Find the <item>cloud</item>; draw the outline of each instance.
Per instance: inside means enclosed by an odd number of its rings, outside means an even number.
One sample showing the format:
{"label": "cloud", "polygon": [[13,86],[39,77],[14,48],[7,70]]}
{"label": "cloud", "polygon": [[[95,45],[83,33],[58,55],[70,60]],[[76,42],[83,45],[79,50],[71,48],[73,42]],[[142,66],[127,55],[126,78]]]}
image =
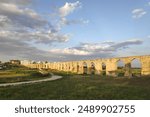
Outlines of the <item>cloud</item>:
{"label": "cloud", "polygon": [[0,0],[0,3],[13,3],[24,6],[24,5],[28,5],[32,3],[32,0]]}
{"label": "cloud", "polygon": [[141,8],[137,9],[134,9],[132,12],[132,17],[137,19],[142,17],[148,13],[143,9]]}
{"label": "cloud", "polygon": [[[8,37],[9,39],[11,34],[14,38],[13,34],[15,34],[15,37],[24,41],[31,41],[38,43],[50,44],[54,42],[65,42],[69,40],[70,38],[70,34],[65,34],[61,33],[61,29],[62,29],[64,25],[79,24],[84,23],[88,23],[88,20],[82,20],[84,19],[76,20],[66,20],[68,19],[64,17],[60,19],[59,20],[59,21],[54,24],[50,21],[34,10],[30,8],[27,7],[31,0],[27,0],[26,2],[21,2],[18,0],[11,0],[14,2],[11,2],[8,0],[5,1],[4,0],[0,1],[0,31],[10,32],[9,33]],[[62,7],[59,9],[61,16],[65,16],[68,15],[73,12],[76,8],[80,7],[81,3],[78,1],[74,3],[67,3]],[[23,7],[20,5],[24,5]],[[63,14],[65,14],[65,15],[61,15]]]}
{"label": "cloud", "polygon": [[[45,17],[43,15],[36,11],[32,8],[32,4],[33,0],[1,0],[0,3],[0,54],[1,58],[5,58],[9,59],[16,58],[23,58],[37,60],[59,60],[62,58],[61,57],[52,53],[39,49],[39,45],[49,45],[49,47],[54,43],[63,43],[67,41],[71,38],[70,34],[64,33],[61,32],[64,25],[67,25],[84,23],[88,22],[88,21],[80,19],[81,20],[67,20],[66,16],[72,13],[78,8],[81,7],[81,3],[77,1],[78,2],[72,3],[67,3],[62,7],[59,10],[61,14],[59,14],[59,19],[52,19],[57,21],[58,22],[54,22],[50,20],[49,15]],[[58,30],[58,25],[60,22],[63,23],[59,28]],[[65,20],[62,21],[63,17]],[[38,43],[38,46],[35,45]]]}
{"label": "cloud", "polygon": [[116,49],[130,46],[131,45],[139,45],[143,43],[143,41],[138,39],[134,39],[132,40],[125,41],[123,42],[117,43],[113,45],[110,46],[113,47]]}
{"label": "cloud", "polygon": [[8,31],[0,31],[0,38],[9,38],[11,40],[16,40],[24,42],[30,42],[32,41],[36,43],[41,43],[46,44],[48,45],[53,43],[54,42],[65,42],[69,40],[70,39],[70,35],[66,34],[65,36],[65,34],[61,34],[49,32],[27,32],[29,31],[25,32],[24,29],[22,32],[20,29],[20,32],[18,32],[12,31],[14,32]]}
{"label": "cloud", "polygon": [[76,20],[68,20],[65,18],[61,18],[60,23],[59,21],[61,27],[62,26],[75,24],[88,24],[89,22],[89,20],[82,20],[84,19]]}
{"label": "cloud", "polygon": [[48,52],[43,50],[38,49],[35,47],[33,47],[26,43],[18,40],[11,40],[3,37],[3,38],[0,39],[0,52],[1,60],[4,59],[2,60],[6,61],[10,59],[22,59],[22,60],[26,59],[30,60],[43,61],[47,61],[52,60],[50,61],[55,61],[56,59],[59,60],[59,57],[54,54]]}
{"label": "cloud", "polygon": [[28,18],[32,18],[36,20],[39,20],[36,18],[40,18],[41,17],[37,14],[39,13],[37,13],[33,10],[28,8],[19,8],[19,6],[13,3],[0,3],[0,14],[3,14],[9,16],[9,18],[14,18],[13,15],[18,16],[18,17],[21,16],[25,17],[26,16]]}
{"label": "cloud", "polygon": [[[57,43],[69,41],[68,40],[70,39],[70,34],[65,34],[61,33],[61,30],[62,26],[58,31],[57,26],[57,22],[56,24],[52,24],[49,20],[43,17],[42,16],[42,15],[30,8],[28,8],[26,4],[30,2],[31,2],[31,0],[27,0],[27,2],[21,2],[18,0],[12,0],[16,2],[11,3],[11,2],[7,0],[5,1],[0,1],[0,33],[3,33],[3,37],[5,31],[5,37],[12,39],[16,39],[15,38],[19,40],[20,39],[23,41],[32,41],[36,43],[50,44],[54,42],[59,42]],[[21,5],[26,5],[22,7]],[[2,36],[1,34],[0,37]]]}
{"label": "cloud", "polygon": [[77,2],[71,3],[66,2],[66,4],[60,8],[59,9],[59,13],[61,17],[65,17],[69,15],[71,13],[78,8],[82,7],[81,6],[81,4],[78,0]]}
{"label": "cloud", "polygon": [[82,7],[81,3],[78,1],[77,2],[71,3],[66,2],[64,6],[60,7],[58,12],[59,14],[60,20],[58,26],[59,27],[61,28],[62,26],[74,24],[88,24],[89,22],[89,20],[85,20],[81,19],[77,20],[73,19],[74,20],[68,20],[66,17],[72,13],[77,9]]}
{"label": "cloud", "polygon": [[4,27],[9,26],[7,25],[11,23],[11,20],[6,16],[0,15],[0,27]]}
{"label": "cloud", "polygon": [[114,43],[116,42],[111,42],[95,43],[81,43],[79,46],[70,48],[60,49],[54,49],[49,51],[52,52],[62,55],[62,54],[67,55],[73,55],[86,56],[84,55],[88,56],[101,54],[103,55],[107,55],[112,54],[116,52],[120,49],[124,49],[128,47],[128,46],[135,45],[139,45],[143,43],[144,42],[138,39],[133,39],[135,40],[129,40],[122,42]]}
{"label": "cloud", "polygon": [[80,50],[73,48],[64,48],[66,49],[61,50],[63,49],[56,49],[50,50],[50,52],[60,54],[73,55],[90,55],[90,53],[86,51],[82,50]]}

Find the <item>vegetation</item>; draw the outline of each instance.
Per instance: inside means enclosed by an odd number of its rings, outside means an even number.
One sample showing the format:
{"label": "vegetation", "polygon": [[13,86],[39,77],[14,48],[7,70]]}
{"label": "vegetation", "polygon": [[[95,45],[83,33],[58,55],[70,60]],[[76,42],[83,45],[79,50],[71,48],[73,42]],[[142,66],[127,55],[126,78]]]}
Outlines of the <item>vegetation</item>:
{"label": "vegetation", "polygon": [[[141,68],[132,68],[130,72],[131,72],[133,77],[140,77],[141,75]],[[116,74],[120,77],[123,77],[125,74],[125,68],[121,67],[120,67],[116,70]]]}
{"label": "vegetation", "polygon": [[133,68],[132,71],[132,75],[135,76],[141,76],[141,68]]}
{"label": "vegetation", "polygon": [[44,71],[39,71],[36,69],[30,69],[20,65],[16,65],[7,63],[5,68],[4,70],[0,70],[0,83],[5,83],[20,82],[24,81],[37,80],[42,78],[46,78],[51,76],[50,75],[49,72],[46,71],[42,72]]}
{"label": "vegetation", "polygon": [[56,74],[62,75],[63,77],[62,79],[54,81],[46,82],[35,84],[22,85],[18,86],[0,87],[0,99],[150,99],[150,79],[149,77],[135,78],[129,78],[131,79],[125,78],[115,78],[103,76],[95,75],[77,75],[67,72],[69,73],[53,71]]}

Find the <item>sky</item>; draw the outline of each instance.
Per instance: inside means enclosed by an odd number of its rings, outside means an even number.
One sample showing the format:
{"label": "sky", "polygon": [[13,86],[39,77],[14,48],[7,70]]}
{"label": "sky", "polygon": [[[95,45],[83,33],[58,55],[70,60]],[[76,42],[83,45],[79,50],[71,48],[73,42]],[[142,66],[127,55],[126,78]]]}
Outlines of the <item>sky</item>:
{"label": "sky", "polygon": [[29,60],[42,61],[48,61],[52,62],[57,61],[64,61],[88,59],[118,57],[148,55],[150,54],[150,45],[149,47],[150,39],[150,0],[83,0],[17,0],[0,0],[0,61],[7,61],[11,59]]}

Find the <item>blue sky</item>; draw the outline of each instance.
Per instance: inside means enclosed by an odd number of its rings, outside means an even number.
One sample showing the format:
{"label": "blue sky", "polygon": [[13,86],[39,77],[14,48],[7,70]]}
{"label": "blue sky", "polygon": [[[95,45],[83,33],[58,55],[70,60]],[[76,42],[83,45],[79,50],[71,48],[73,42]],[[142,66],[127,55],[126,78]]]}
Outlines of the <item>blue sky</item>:
{"label": "blue sky", "polygon": [[56,61],[75,60],[93,58],[118,57],[125,56],[148,55],[150,49],[149,45],[150,39],[150,0],[83,0],[67,0],[25,0],[1,0],[0,3],[0,52],[1,60],[18,59],[22,59]]}

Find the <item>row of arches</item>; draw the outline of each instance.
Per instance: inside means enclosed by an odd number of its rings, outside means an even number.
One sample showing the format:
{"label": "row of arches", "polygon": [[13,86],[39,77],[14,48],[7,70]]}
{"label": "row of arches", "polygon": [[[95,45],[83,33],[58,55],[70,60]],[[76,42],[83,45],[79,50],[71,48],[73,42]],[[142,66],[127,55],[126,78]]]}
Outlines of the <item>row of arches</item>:
{"label": "row of arches", "polygon": [[[125,76],[126,71],[131,72],[129,73],[133,76],[141,76],[141,73],[142,65],[140,60],[136,59],[131,60],[131,62],[127,68],[126,65],[124,61],[120,59],[116,62],[117,70],[116,68],[116,72],[115,70],[117,76]],[[94,62],[91,62],[91,66],[88,66],[86,62],[84,62],[83,65],[83,74],[89,74],[87,73],[91,74],[95,74],[96,71],[95,64]],[[101,69],[100,74],[104,76],[106,75],[106,72],[107,68],[106,63],[103,62],[101,65]],[[79,70],[79,64],[77,67],[77,73]]]}
{"label": "row of arches", "polygon": [[[90,66],[89,67],[85,61],[83,64],[83,74],[89,74],[87,73],[91,74],[95,74],[96,73],[96,69],[94,61],[93,63],[92,61]],[[103,62],[101,68],[102,66],[101,70],[102,68],[101,73],[102,75],[106,75],[106,64],[104,63]],[[78,66],[78,68],[79,68],[79,67]]]}
{"label": "row of arches", "polygon": [[[133,58],[129,59],[120,58],[116,59],[109,59],[105,60],[91,61],[85,61],[69,62],[55,63],[37,64],[36,63],[35,68],[41,68],[46,69],[44,68],[51,69],[55,69],[61,71],[68,71],[80,74],[94,74],[107,75],[111,75],[112,73],[118,76],[129,76],[129,75],[136,76],[140,76],[143,68],[141,67],[143,67],[141,62],[140,59]],[[127,74],[128,72],[128,75]]]}

